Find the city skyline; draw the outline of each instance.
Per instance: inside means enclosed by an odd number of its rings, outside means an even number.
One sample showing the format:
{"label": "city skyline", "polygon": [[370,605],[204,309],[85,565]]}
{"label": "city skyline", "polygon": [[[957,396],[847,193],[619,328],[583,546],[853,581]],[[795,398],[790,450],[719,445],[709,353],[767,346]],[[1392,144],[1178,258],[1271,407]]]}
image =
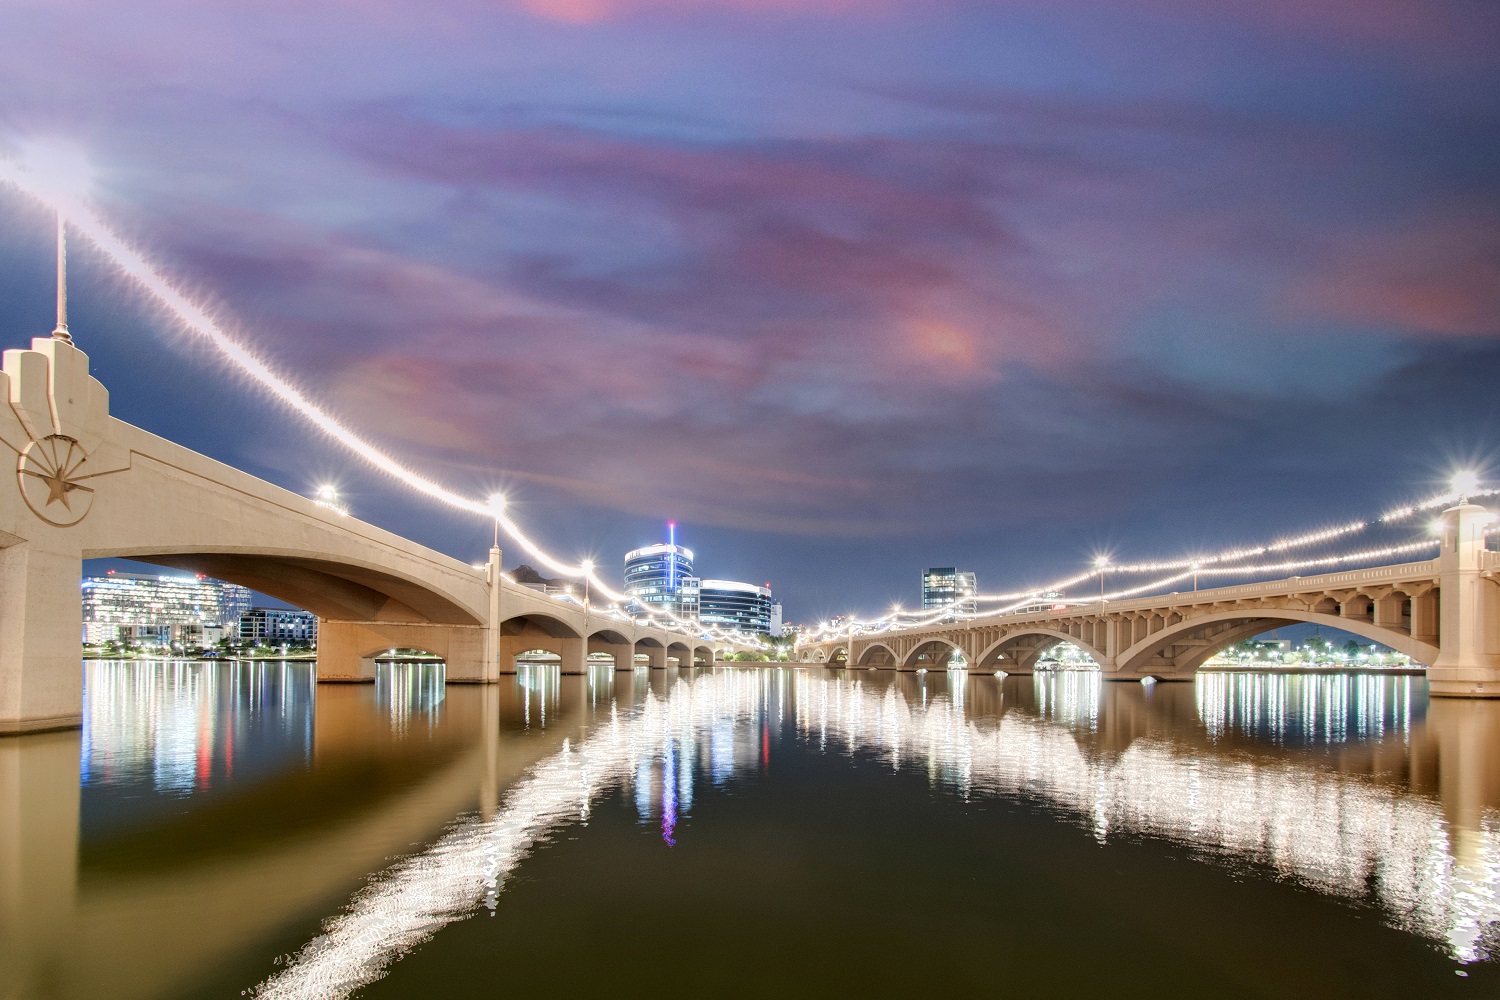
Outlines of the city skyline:
{"label": "city skyline", "polygon": [[[909,602],[914,569],[961,564],[998,586],[1025,585],[1086,565],[1098,551],[1170,556],[1341,520],[1439,490],[1456,466],[1495,473],[1496,418],[1485,400],[1500,367],[1495,282],[1497,25],[1494,11],[1392,0],[1351,19],[1336,5],[1221,10],[1184,2],[1170,21],[1126,4],[1081,19],[1069,8],[842,4],[801,11],[746,3],[712,15],[688,5],[437,5],[426,29],[446,43],[441,63],[396,19],[368,18],[345,40],[353,8],[311,8],[295,33],[263,12],[204,10],[140,40],[140,64],[109,57],[118,12],[88,3],[0,12],[0,38],[67,36],[78,58],[61,84],[38,48],[11,45],[0,73],[9,100],[0,155],[33,135],[77,141],[95,166],[94,203],[313,395],[425,473],[475,492],[499,487],[548,549],[573,559],[626,550],[654,522],[675,516],[716,559],[716,576],[776,581],[798,621]],[[84,248],[75,255],[74,332],[108,379],[119,416],[303,493],[335,481],[356,515],[468,560],[487,548],[490,525],[401,493],[195,351]],[[51,329],[49,219],[9,193],[0,199],[3,320],[19,339]],[[337,78],[323,73],[374,41],[390,47],[390,60]],[[484,50],[454,34],[471,17],[488,26]],[[780,42],[775,73],[757,61],[769,39]]]}

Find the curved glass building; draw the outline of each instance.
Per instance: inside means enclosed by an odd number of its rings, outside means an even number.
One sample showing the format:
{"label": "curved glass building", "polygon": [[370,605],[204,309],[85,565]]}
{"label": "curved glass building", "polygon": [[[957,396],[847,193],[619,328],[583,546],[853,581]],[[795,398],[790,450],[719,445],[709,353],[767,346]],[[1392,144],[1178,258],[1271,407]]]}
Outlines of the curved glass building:
{"label": "curved glass building", "polygon": [[734,581],[718,580],[704,580],[700,582],[698,594],[700,622],[705,626],[712,626],[754,634],[771,632],[773,595],[769,587]]}
{"label": "curved glass building", "polygon": [[626,552],[624,563],[624,589],[630,600],[626,610],[630,613],[670,613],[690,618],[699,614],[699,581],[693,574],[693,552],[686,547],[674,544],[656,544]]}

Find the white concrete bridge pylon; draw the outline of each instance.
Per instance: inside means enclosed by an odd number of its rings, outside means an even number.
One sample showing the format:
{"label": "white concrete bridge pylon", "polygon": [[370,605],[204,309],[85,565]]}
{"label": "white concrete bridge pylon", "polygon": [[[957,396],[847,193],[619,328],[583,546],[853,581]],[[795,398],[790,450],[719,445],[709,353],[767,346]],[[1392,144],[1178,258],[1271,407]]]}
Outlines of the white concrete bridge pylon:
{"label": "white concrete bridge pylon", "polygon": [[420,648],[445,658],[448,682],[491,682],[514,669],[516,655],[538,649],[557,655],[564,672],[582,673],[591,653],[608,653],[617,669],[631,669],[640,654],[654,669],[714,662],[715,644],[683,633],[647,626],[545,596],[502,577],[498,548],[480,569],[326,507],[109,416],[108,390],[89,374],[87,355],[61,339],[37,338],[29,350],[5,350],[0,390],[0,453],[14,453],[14,485],[0,489],[0,734],[77,726],[81,721],[81,569],[84,558],[124,557],[195,572],[240,584],[316,613],[320,618],[319,681],[370,681],[376,656],[391,648]]}
{"label": "white concrete bridge pylon", "polygon": [[1500,698],[1500,553],[1486,551],[1484,531],[1492,516],[1484,507],[1463,503],[1443,512],[1439,555],[1431,560],[1207,590],[1071,606],[1062,610],[992,616],[802,644],[800,658],[857,668],[944,669],[956,658],[976,669],[1029,675],[1045,652],[1062,642],[1076,645],[1094,660],[1106,680],[1191,680],[1206,660],[1229,645],[1285,625],[1307,622],[1348,631],[1401,652],[1426,666],[1432,695]]}

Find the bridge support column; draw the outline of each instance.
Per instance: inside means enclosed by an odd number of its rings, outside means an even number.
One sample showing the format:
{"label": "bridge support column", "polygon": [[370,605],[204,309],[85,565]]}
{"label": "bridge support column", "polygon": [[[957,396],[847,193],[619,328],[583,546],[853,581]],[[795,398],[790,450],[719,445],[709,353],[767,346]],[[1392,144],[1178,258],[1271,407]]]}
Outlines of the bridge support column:
{"label": "bridge support column", "polygon": [[1141,675],[1125,675],[1120,669],[1118,661],[1119,654],[1131,645],[1133,638],[1133,623],[1126,619],[1117,618],[1104,620],[1104,643],[1095,650],[1103,681],[1140,681]]}
{"label": "bridge support column", "polygon": [[364,655],[363,641],[368,637],[361,635],[361,627],[358,623],[320,619],[318,625],[318,639],[316,659],[316,680],[320,683],[374,683],[375,654]]}
{"label": "bridge support column", "polygon": [[613,657],[614,668],[621,671],[633,669],[634,646],[630,643],[619,644],[598,640],[591,640],[588,644],[588,650],[589,654],[602,653],[608,653]]}
{"label": "bridge support column", "polygon": [[82,721],[81,577],[82,561],[79,551],[58,551],[44,543],[55,533],[39,527],[38,538],[0,549],[0,735],[81,727]]}
{"label": "bridge support column", "polygon": [[491,629],[483,627],[443,626],[429,626],[446,631],[445,649],[434,650],[445,658],[445,684],[490,684],[498,682],[498,668],[489,658]]}
{"label": "bridge support column", "polygon": [[491,548],[486,570],[489,587],[486,628],[484,638],[482,675],[486,682],[497,682],[501,673],[514,673],[514,660],[504,658],[502,627],[503,616],[501,605],[502,591],[502,555],[500,547],[496,545]]}
{"label": "bridge support column", "polygon": [[1478,505],[1463,503],[1443,512],[1441,544],[1438,560],[1440,577],[1439,654],[1427,671],[1431,696],[1500,697],[1500,586],[1481,575],[1484,547],[1484,528],[1490,521],[1489,511]]}
{"label": "bridge support column", "polygon": [[374,681],[376,657],[390,649],[412,648],[433,654],[445,660],[445,683],[494,683],[497,672],[486,667],[487,628],[480,626],[447,625],[399,622],[357,622],[320,619],[317,658],[317,680],[321,683],[370,683]]}
{"label": "bridge support column", "polygon": [[587,673],[587,641],[582,638],[565,637],[560,640],[561,674],[566,675],[578,675]]}
{"label": "bridge support column", "polygon": [[647,655],[650,669],[657,670],[664,670],[667,666],[667,653],[665,647],[649,646],[642,650]]}

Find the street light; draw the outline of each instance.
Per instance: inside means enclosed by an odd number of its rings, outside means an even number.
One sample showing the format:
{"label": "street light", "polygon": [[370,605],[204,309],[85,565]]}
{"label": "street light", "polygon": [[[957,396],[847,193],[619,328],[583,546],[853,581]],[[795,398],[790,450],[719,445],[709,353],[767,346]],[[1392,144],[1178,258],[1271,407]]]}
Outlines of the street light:
{"label": "street light", "polygon": [[331,510],[342,516],[346,516],[350,513],[348,507],[342,503],[337,488],[330,484],[325,484],[316,488],[313,501],[318,505]]}
{"label": "street light", "polygon": [[489,495],[487,499],[487,505],[493,514],[494,518],[494,538],[493,547],[499,548],[499,534],[500,520],[503,515],[506,505],[506,497],[501,493],[497,492]]}
{"label": "street light", "polygon": [[1100,555],[1095,558],[1094,563],[1096,569],[1098,570],[1100,583],[1100,595],[1101,611],[1105,602],[1105,579],[1110,560],[1107,555]]}
{"label": "street light", "polygon": [[590,560],[583,560],[581,564],[585,592],[584,597],[584,605],[586,609],[590,602],[589,591],[590,577],[594,568],[594,563]]}
{"label": "street light", "polygon": [[1458,503],[1462,504],[1467,503],[1470,495],[1478,492],[1480,484],[1478,473],[1472,470],[1460,470],[1453,475],[1451,481],[1451,487],[1458,496]]}

